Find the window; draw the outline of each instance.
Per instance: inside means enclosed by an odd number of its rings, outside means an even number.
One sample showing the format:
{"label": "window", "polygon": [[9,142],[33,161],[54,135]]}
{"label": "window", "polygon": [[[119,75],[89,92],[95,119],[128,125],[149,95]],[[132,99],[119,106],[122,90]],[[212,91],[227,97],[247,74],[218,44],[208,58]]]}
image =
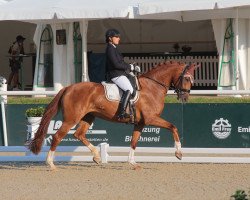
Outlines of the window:
{"label": "window", "polygon": [[37,86],[40,87],[53,87],[53,41],[53,35],[51,27],[48,24],[45,29],[43,31],[41,35],[40,43],[40,47],[38,65],[38,69]]}

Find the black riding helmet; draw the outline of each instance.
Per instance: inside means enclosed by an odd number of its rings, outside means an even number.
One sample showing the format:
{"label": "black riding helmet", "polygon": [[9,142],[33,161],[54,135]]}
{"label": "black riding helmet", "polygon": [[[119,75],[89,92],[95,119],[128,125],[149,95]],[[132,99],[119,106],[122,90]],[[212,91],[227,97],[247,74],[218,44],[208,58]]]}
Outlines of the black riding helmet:
{"label": "black riding helmet", "polygon": [[16,41],[23,41],[27,38],[25,38],[21,35],[19,35],[16,37]]}
{"label": "black riding helmet", "polygon": [[107,30],[105,35],[106,43],[110,42],[109,41],[109,37],[112,37],[110,38],[115,37],[120,37],[120,32],[118,30],[114,29],[111,29]]}

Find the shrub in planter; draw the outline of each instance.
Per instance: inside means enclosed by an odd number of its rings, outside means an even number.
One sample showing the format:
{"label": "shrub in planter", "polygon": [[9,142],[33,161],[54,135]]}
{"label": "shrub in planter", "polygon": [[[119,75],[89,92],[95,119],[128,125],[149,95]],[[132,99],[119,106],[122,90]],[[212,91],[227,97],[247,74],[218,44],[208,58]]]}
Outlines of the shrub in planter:
{"label": "shrub in planter", "polygon": [[41,107],[31,108],[27,109],[25,112],[25,114],[27,118],[30,117],[42,117],[45,110],[45,108],[40,106]]}
{"label": "shrub in planter", "polygon": [[38,128],[40,124],[43,114],[46,108],[39,106],[37,107],[30,108],[25,111],[25,115],[29,124],[28,127],[27,133],[27,137],[25,145],[29,145],[29,142],[33,139]]}
{"label": "shrub in planter", "polygon": [[40,106],[39,107],[31,108],[27,109],[25,112],[26,117],[30,125],[31,124],[40,124],[41,119],[45,110],[45,108]]}

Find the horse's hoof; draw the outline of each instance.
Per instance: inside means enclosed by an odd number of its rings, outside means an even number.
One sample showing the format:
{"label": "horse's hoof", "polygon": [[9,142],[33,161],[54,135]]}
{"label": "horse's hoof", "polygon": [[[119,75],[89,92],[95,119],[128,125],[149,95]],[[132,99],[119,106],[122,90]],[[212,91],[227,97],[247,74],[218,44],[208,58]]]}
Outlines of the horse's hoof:
{"label": "horse's hoof", "polygon": [[50,171],[54,171],[52,172],[58,171],[56,167],[55,166],[51,166],[50,169]]}
{"label": "horse's hoof", "polygon": [[129,162],[130,166],[131,165],[133,170],[141,170],[142,168],[140,165],[135,162]]}
{"label": "horse's hoof", "polygon": [[57,167],[53,164],[54,165],[48,164],[49,168],[49,171],[57,171]]}
{"label": "horse's hoof", "polygon": [[178,151],[175,151],[175,155],[180,161],[182,158],[182,152],[180,150],[176,150]]}
{"label": "horse's hoof", "polygon": [[93,157],[93,161],[97,164],[100,164],[100,157]]}
{"label": "horse's hoof", "polygon": [[52,171],[56,171],[57,169],[53,162],[50,161],[46,161],[46,163],[49,167],[51,172]]}
{"label": "horse's hoof", "polygon": [[133,170],[141,170],[143,168],[139,165],[137,164],[133,166]]}

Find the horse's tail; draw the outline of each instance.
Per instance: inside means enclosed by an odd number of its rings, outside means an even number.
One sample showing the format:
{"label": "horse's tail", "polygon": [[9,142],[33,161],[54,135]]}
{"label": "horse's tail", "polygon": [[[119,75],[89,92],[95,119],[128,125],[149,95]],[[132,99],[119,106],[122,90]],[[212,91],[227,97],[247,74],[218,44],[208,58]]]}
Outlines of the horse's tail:
{"label": "horse's tail", "polygon": [[47,133],[48,128],[50,121],[57,113],[60,107],[61,103],[61,99],[65,91],[66,87],[62,89],[61,89],[57,95],[55,97],[49,104],[46,109],[44,113],[39,127],[36,133],[34,138],[30,143],[28,146],[28,147],[34,154],[38,154],[41,150],[42,145],[45,137]]}

